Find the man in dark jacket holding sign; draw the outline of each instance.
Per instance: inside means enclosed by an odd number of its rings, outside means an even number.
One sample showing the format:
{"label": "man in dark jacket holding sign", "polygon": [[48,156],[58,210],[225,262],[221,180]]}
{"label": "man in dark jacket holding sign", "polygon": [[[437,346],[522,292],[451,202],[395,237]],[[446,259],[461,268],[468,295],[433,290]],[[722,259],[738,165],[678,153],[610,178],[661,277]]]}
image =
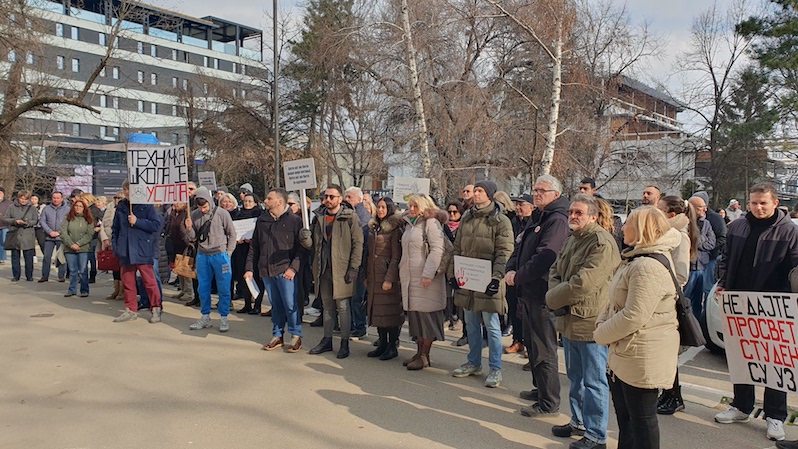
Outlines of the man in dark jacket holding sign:
{"label": "man in dark jacket holding sign", "polygon": [[[789,272],[798,264],[798,229],[791,220],[788,214],[778,209],[779,202],[775,188],[769,184],[756,184],[750,188],[749,212],[742,218],[730,223],[724,253],[718,265],[719,271],[718,293],[727,290],[757,292],[790,292]],[[783,440],[785,436],[783,425],[787,415],[787,400],[785,392],[765,387],[764,412],[768,423],[767,438],[774,440]],[[754,386],[747,384],[734,384],[734,400],[727,410],[714,416],[718,423],[747,422],[754,407]]]}
{"label": "man in dark jacket holding sign", "polygon": [[561,183],[553,176],[543,175],[537,179],[534,188],[534,199],[537,209],[524,231],[518,236],[515,250],[507,266],[507,274],[505,278],[507,285],[516,285],[522,310],[525,344],[528,350],[534,385],[539,389],[520,392],[522,398],[535,401],[531,406],[522,407],[521,413],[527,416],[557,415],[560,407],[560,387],[557,356],[557,335],[555,327],[555,317],[546,305],[546,294],[549,283],[549,270],[557,258],[570,232],[568,224],[567,210],[569,206],[568,200],[561,196]]}

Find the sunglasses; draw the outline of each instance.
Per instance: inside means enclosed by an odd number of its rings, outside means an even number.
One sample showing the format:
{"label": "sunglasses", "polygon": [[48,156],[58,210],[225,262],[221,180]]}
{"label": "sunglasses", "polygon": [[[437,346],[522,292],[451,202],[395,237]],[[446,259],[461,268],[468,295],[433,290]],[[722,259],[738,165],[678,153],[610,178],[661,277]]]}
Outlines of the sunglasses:
{"label": "sunglasses", "polygon": [[460,212],[457,210],[449,210],[448,213],[451,214],[456,214]]}
{"label": "sunglasses", "polygon": [[116,197],[115,195],[114,199],[119,200],[123,199],[123,197]]}
{"label": "sunglasses", "polygon": [[327,199],[333,199],[341,196],[339,195],[324,195],[324,198]]}

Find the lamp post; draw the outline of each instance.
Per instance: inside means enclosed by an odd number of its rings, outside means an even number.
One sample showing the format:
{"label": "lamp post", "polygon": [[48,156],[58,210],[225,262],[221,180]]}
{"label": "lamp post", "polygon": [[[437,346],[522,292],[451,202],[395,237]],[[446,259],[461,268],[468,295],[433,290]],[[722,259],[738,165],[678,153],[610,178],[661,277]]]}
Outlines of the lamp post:
{"label": "lamp post", "polygon": [[278,93],[278,74],[279,70],[278,49],[278,32],[277,27],[278,23],[277,12],[277,0],[273,0],[273,57],[274,61],[273,74],[273,94],[272,105],[273,109],[274,141],[275,176],[274,185],[275,188],[280,187],[280,153],[279,130],[279,116]]}

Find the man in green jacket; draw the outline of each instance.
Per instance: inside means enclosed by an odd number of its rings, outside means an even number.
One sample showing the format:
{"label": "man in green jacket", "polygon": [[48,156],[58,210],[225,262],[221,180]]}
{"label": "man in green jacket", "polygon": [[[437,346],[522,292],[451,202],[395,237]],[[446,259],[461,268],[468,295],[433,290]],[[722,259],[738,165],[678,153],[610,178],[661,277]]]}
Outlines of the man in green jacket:
{"label": "man in green jacket", "polygon": [[463,214],[454,244],[454,255],[491,261],[492,279],[484,292],[478,292],[462,289],[454,269],[454,262],[450,263],[448,272],[451,286],[455,290],[454,303],[464,310],[469,348],[467,363],[451,372],[454,377],[465,377],[482,374],[482,334],[481,325],[484,320],[488,335],[489,363],[490,370],[484,385],[490,388],[498,387],[501,382],[502,354],[501,327],[499,316],[507,313],[507,305],[504,286],[501,281],[505,274],[505,266],[514,249],[512,224],[499,204],[492,199],[498,188],[493,181],[483,180],[474,184],[474,205]]}
{"label": "man in green jacket", "polygon": [[553,435],[561,437],[570,437],[574,435],[584,435],[583,439],[570,443],[570,449],[593,449],[606,447],[609,404],[609,385],[605,374],[608,354],[608,348],[593,341],[596,317],[605,309],[609,302],[609,286],[614,272],[620,263],[620,254],[614,239],[610,233],[596,223],[599,212],[596,198],[583,194],[578,194],[573,197],[568,213],[568,224],[573,233],[566,241],[557,261],[550,269],[549,289],[546,295],[546,304],[557,316],[557,330],[562,334],[567,375],[570,381],[570,405],[572,416],[569,424],[552,427]]}
{"label": "man in green jacket", "polygon": [[354,292],[354,282],[357,278],[362,259],[364,233],[357,216],[351,206],[343,200],[343,192],[340,186],[330,184],[325,191],[321,206],[316,210],[310,230],[304,228],[300,232],[300,242],[303,247],[312,251],[314,255],[312,269],[315,285],[315,293],[322,298],[323,310],[324,336],[318,345],[309,351],[310,355],[333,351],[332,338],[336,308],[340,322],[341,346],[336,358],[346,358],[349,354],[349,339],[351,327],[350,302]]}

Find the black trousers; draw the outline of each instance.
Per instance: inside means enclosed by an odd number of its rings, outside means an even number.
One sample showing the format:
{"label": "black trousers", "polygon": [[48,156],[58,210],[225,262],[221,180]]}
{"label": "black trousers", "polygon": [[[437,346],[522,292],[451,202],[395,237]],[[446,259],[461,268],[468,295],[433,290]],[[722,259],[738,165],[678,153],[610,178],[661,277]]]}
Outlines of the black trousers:
{"label": "black trousers", "polygon": [[560,382],[558,370],[557,335],[555,324],[555,317],[544,302],[537,301],[527,298],[519,298],[522,305],[523,317],[524,343],[528,351],[534,385],[537,386],[540,407],[545,411],[557,411],[560,406]]}
{"label": "black trousers", "polygon": [[513,327],[513,331],[512,336],[513,342],[523,342],[524,338],[523,333],[523,322],[519,312],[519,306],[518,308],[519,300],[517,294],[517,288],[514,286],[506,286],[506,297],[508,304],[508,321]]}
{"label": "black trousers", "polygon": [[[787,393],[769,388],[765,388],[763,409],[765,417],[785,421],[787,416]],[[755,403],[755,391],[753,385],[741,384],[734,384],[734,399],[731,405],[743,412],[749,414],[753,411]]]}
{"label": "black trousers", "polygon": [[619,428],[618,449],[660,449],[660,439],[656,409],[658,397],[658,389],[648,389],[638,388],[627,384],[610,372],[608,376],[610,391],[613,401]]}

